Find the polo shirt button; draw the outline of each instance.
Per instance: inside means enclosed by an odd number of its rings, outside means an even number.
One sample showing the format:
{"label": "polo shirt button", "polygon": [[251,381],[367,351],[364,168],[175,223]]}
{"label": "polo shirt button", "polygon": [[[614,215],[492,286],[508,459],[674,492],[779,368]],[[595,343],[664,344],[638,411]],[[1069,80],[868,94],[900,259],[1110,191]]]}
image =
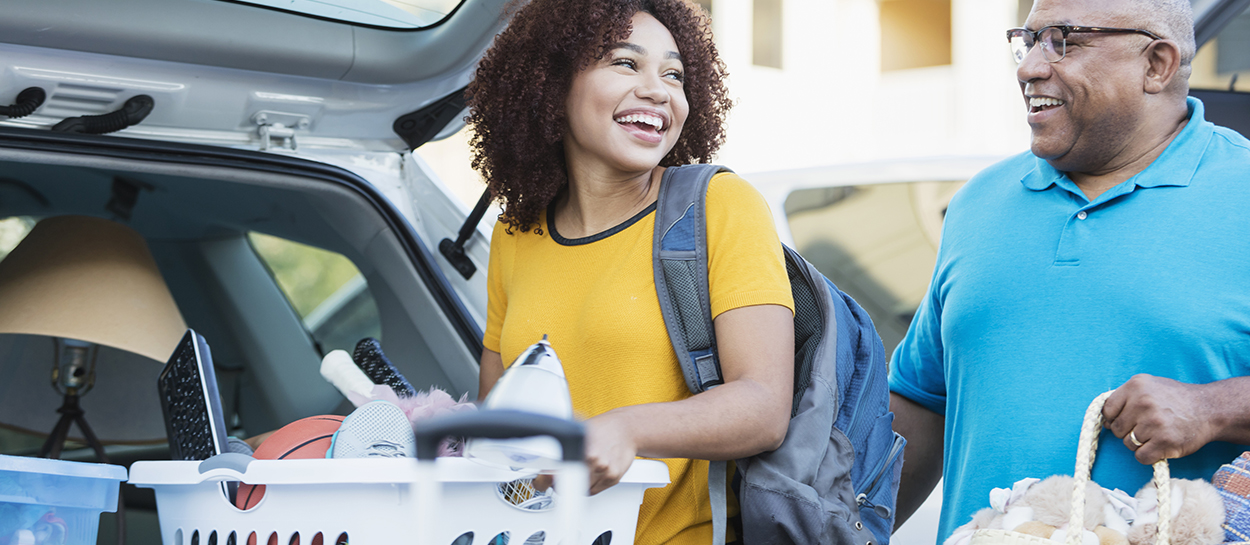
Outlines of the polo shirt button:
{"label": "polo shirt button", "polygon": [[1078,212],[1077,217],[1079,220],[1083,220],[1087,218],[1087,214],[1085,211],[1082,211]]}

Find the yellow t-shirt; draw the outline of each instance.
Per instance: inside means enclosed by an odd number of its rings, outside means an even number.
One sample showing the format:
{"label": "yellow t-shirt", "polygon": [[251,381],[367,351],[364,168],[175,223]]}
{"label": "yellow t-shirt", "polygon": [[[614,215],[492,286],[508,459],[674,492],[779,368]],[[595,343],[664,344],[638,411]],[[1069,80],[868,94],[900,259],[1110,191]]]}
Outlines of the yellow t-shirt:
{"label": "yellow t-shirt", "polygon": [[[589,418],[618,407],[648,403],[677,401],[690,396],[663,321],[654,284],[652,261],[654,205],[619,226],[591,237],[571,240],[560,237],[544,213],[539,220],[544,233],[506,233],[503,224],[496,225],[492,238],[488,276],[489,306],[484,348],[499,352],[506,365],[545,334],[563,363],[570,387],[573,405],[580,417]],[[755,189],[735,174],[721,173],[712,178],[707,199],[710,292],[713,317],[732,309],[759,304],[778,304],[794,309],[781,248],[767,204]],[[707,460],[666,459],[672,482],[665,488],[647,490],[639,515],[636,544],[678,544],[705,545],[711,541],[711,513],[707,490]]]}

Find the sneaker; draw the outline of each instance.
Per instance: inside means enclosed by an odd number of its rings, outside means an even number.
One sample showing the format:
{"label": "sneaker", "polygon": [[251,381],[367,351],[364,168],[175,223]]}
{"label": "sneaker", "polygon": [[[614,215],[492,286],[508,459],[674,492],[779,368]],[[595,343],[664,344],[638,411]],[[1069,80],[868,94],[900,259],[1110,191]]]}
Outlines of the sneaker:
{"label": "sneaker", "polygon": [[360,407],[347,416],[333,436],[331,445],[327,452],[327,458],[400,457],[415,457],[415,438],[411,424],[401,409],[392,403],[380,400],[368,403]]}
{"label": "sneaker", "polygon": [[417,392],[411,385],[387,358],[382,351],[379,341],[373,338],[364,338],[356,345],[352,358],[355,363],[374,384],[390,386],[397,396],[401,398],[413,397]]}
{"label": "sneaker", "polygon": [[241,439],[231,436],[227,438],[227,442],[225,452],[242,454],[250,456],[254,455],[254,451],[248,443]]}

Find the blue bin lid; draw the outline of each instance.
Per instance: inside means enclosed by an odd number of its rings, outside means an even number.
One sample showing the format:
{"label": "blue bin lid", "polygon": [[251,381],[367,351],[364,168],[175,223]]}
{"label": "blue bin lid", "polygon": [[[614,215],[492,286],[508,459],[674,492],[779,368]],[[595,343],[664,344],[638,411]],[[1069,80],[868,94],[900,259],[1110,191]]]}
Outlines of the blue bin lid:
{"label": "blue bin lid", "polygon": [[12,471],[102,479],[118,481],[125,481],[127,477],[127,471],[125,467],[111,464],[89,463],[19,456],[0,455],[0,471]]}

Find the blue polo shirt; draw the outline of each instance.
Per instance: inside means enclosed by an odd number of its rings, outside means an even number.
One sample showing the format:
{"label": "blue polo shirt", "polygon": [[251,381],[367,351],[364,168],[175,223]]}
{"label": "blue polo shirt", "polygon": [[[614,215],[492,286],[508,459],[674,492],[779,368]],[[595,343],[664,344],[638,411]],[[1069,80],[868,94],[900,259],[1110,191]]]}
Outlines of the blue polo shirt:
{"label": "blue polo shirt", "polygon": [[[1190,121],[1151,166],[1090,202],[1068,176],[1027,152],[985,169],[966,184],[950,203],[931,285],[905,338],[892,355],[890,389],[945,417],[944,499],[939,543],[989,502],[989,491],[1027,477],[1072,474],[1082,416],[1091,399],[1141,372],[1189,383],[1206,383],[1250,373],[1250,141],[1233,131],[1205,121],[1202,102],[1189,97]],[[1141,463],[1106,429],[1092,477],[1102,486],[1134,493],[1151,477],[1151,468]],[[1215,442],[1188,457],[1171,462],[1174,478],[1207,478],[1246,448]]]}

